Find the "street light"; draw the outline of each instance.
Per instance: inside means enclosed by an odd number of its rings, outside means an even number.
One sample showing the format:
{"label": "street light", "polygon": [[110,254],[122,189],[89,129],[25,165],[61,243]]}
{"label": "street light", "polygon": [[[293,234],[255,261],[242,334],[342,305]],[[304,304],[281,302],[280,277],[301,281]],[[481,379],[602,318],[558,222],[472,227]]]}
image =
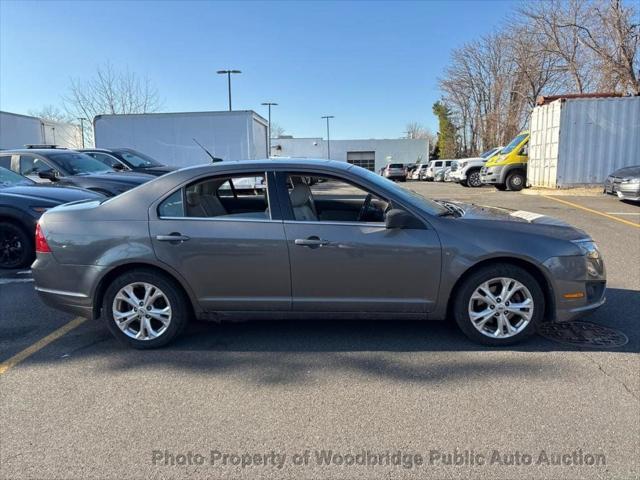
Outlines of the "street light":
{"label": "street light", "polygon": [[88,119],[84,117],[79,117],[77,118],[80,122],[81,129],[82,145],[83,150],[85,147],[84,128],[84,124],[83,122]]}
{"label": "street light", "polygon": [[232,111],[231,88],[231,74],[238,74],[243,73],[239,70],[219,70],[218,69],[217,74],[226,74],[228,79],[228,99],[229,111]]}
{"label": "street light", "polygon": [[268,107],[268,150],[267,154],[268,152],[267,158],[271,157],[271,107],[276,105],[277,107],[278,103],[272,102],[264,102],[260,104]]}
{"label": "street light", "polygon": [[330,133],[329,120],[335,117],[331,115],[326,115],[321,117],[322,119],[326,119],[327,140],[327,158],[330,159]]}

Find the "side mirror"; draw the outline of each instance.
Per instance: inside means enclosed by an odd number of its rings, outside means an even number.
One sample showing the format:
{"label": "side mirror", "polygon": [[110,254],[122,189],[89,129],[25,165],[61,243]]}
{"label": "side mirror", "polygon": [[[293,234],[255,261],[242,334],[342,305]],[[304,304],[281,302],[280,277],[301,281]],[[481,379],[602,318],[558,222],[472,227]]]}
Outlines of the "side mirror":
{"label": "side mirror", "polygon": [[39,172],[38,171],[38,176],[43,179],[50,180],[48,181],[54,182],[58,181],[58,175],[56,171],[52,169],[48,169],[50,170],[46,170]]}
{"label": "side mirror", "polygon": [[122,171],[126,170],[126,168],[123,164],[117,163],[116,163],[112,165],[112,168],[117,171]]}
{"label": "side mirror", "polygon": [[391,209],[386,213],[385,222],[385,227],[388,229],[425,229],[425,225],[421,221],[411,214],[401,209]]}

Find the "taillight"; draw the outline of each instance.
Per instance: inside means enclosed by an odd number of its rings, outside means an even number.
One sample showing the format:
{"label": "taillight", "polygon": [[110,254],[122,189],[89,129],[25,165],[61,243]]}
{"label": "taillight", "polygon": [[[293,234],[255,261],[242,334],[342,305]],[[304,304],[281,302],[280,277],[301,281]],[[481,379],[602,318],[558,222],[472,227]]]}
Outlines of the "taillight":
{"label": "taillight", "polygon": [[51,250],[43,233],[39,223],[38,223],[36,227],[35,236],[35,249],[37,253],[51,253]]}

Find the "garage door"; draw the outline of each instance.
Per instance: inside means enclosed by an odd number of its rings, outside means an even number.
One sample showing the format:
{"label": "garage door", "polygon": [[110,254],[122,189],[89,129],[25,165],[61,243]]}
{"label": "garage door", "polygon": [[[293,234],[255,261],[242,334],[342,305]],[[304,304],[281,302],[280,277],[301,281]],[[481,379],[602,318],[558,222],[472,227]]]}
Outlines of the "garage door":
{"label": "garage door", "polygon": [[367,151],[365,152],[347,152],[347,162],[351,164],[359,166],[367,169],[371,171],[375,171],[375,151]]}

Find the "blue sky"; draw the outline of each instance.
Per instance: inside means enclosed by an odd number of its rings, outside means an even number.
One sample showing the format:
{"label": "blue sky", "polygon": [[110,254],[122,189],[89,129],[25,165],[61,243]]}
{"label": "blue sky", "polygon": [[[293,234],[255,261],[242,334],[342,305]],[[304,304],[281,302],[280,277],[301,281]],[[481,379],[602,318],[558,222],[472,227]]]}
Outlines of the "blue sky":
{"label": "blue sky", "polygon": [[252,109],[265,116],[264,100],[281,104],[273,109],[273,121],[295,136],[323,136],[322,114],[333,114],[332,138],[396,138],[402,136],[406,122],[417,121],[437,130],[430,106],[439,98],[437,79],[447,62],[451,49],[498,28],[515,6],[513,1],[339,2],[64,2],[19,2],[0,0],[0,109],[20,113],[49,104],[59,105],[71,78],[88,78],[105,61],[148,77],[160,91],[164,111],[226,110],[226,80],[214,71],[228,67],[242,70],[244,74],[233,77],[233,109]]}

